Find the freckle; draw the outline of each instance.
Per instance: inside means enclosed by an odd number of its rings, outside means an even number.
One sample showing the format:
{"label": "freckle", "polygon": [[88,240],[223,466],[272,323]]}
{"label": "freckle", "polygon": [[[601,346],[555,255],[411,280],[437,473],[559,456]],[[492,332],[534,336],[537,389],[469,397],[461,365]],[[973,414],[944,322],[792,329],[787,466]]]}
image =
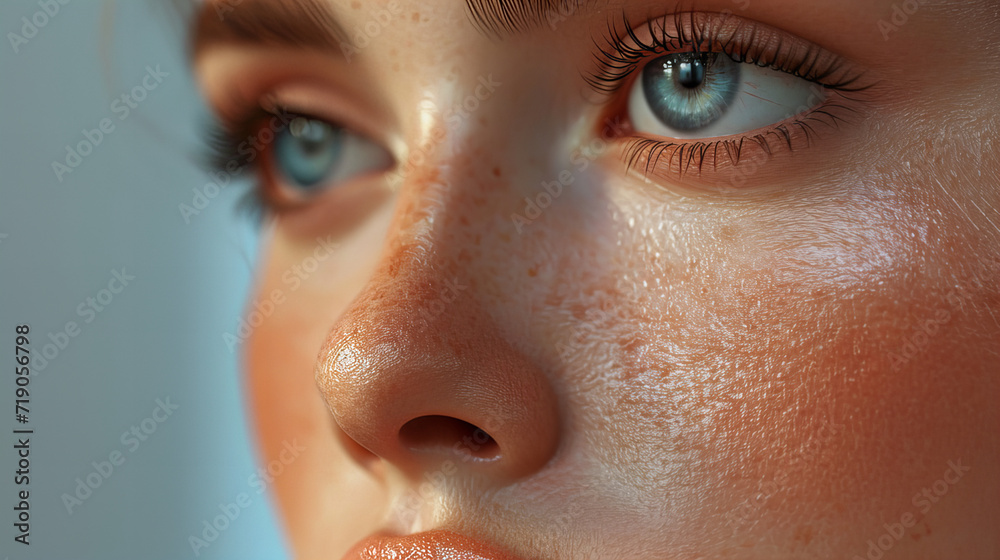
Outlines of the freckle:
{"label": "freckle", "polygon": [[533,277],[537,276],[537,270],[533,268],[529,268],[527,271],[529,277]]}
{"label": "freckle", "polygon": [[812,528],[808,525],[803,525],[796,528],[794,536],[794,539],[804,543],[806,546],[812,541],[813,537],[813,532]]}
{"label": "freckle", "polygon": [[501,177],[501,171],[499,167],[494,167],[492,170],[493,175],[498,178]]}
{"label": "freckle", "polygon": [[412,21],[415,22],[419,22],[420,20],[420,16],[419,12],[413,12],[411,16]]}
{"label": "freckle", "polygon": [[727,224],[720,228],[719,236],[722,241],[727,242],[733,242],[737,236],[736,232],[736,228],[731,225]]}
{"label": "freckle", "polygon": [[361,2],[359,1],[352,1],[351,4],[352,9],[353,9],[357,10],[361,8]]}

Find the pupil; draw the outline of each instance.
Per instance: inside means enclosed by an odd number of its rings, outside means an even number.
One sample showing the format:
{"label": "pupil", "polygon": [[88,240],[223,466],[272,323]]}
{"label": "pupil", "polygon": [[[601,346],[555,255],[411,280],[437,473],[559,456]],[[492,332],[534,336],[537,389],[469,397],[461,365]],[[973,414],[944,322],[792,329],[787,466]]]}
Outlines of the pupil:
{"label": "pupil", "polygon": [[303,150],[311,155],[318,153],[324,149],[329,138],[329,128],[323,124],[312,120],[306,119],[300,117],[295,119],[291,124],[290,129],[293,135],[298,139]]}
{"label": "pupil", "polygon": [[643,70],[640,101],[648,104],[648,108],[659,121],[679,133],[685,133],[703,128],[717,121],[725,112],[740,91],[740,65],[727,56],[712,52],[669,54],[657,59]]}
{"label": "pupil", "polygon": [[325,122],[304,117],[295,117],[287,128],[276,136],[275,156],[283,176],[298,189],[307,189],[319,184],[329,176],[333,167],[338,163],[341,152],[341,139],[338,129]]}
{"label": "pupil", "polygon": [[701,59],[692,59],[682,61],[678,64],[677,71],[678,82],[685,88],[692,89],[699,87],[704,82],[705,74],[705,65]]}

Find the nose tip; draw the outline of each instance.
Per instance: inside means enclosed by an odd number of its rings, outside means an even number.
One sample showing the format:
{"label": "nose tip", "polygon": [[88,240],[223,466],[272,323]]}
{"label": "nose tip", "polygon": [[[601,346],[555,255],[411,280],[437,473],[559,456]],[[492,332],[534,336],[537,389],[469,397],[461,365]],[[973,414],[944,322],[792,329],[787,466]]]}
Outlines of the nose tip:
{"label": "nose tip", "polygon": [[[364,291],[331,331],[316,372],[316,380],[337,423],[348,436],[369,451],[407,471],[418,472],[450,459],[470,472],[506,479],[523,477],[542,467],[553,455],[558,443],[559,423],[556,396],[544,372],[514,346],[469,293],[442,305],[434,282],[393,281]],[[433,307],[435,315],[420,311]]]}

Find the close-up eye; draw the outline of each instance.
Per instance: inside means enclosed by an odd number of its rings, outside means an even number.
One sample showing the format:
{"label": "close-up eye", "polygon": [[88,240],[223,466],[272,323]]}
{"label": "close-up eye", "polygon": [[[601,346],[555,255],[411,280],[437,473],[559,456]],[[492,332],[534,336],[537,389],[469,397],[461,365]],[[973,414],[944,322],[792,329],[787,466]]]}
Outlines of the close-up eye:
{"label": "close-up eye", "polygon": [[781,151],[794,151],[830,136],[843,122],[855,122],[869,97],[861,93],[878,82],[851,60],[778,28],[728,14],[678,13],[647,21],[643,26],[630,23],[627,16],[605,36],[605,43],[597,57],[598,69],[586,79],[593,89],[611,95],[610,105],[616,130],[624,130],[621,158],[628,168],[641,171],[645,177],[715,171],[726,164],[739,165],[748,150],[767,159]]}
{"label": "close-up eye", "polygon": [[636,132],[678,139],[699,139],[739,134],[778,123],[796,114],[814,107],[823,101],[822,88],[799,77],[783,72],[750,64],[736,62],[724,53],[695,53],[669,54],[655,59],[646,64],[633,84],[629,96],[628,117]]}
{"label": "close-up eye", "polygon": [[295,116],[275,133],[273,142],[265,154],[262,173],[265,182],[272,183],[263,185],[264,197],[275,206],[292,206],[309,200],[337,185],[370,172],[386,169],[392,162],[392,157],[384,148],[364,136],[349,129],[315,118],[304,116]]}

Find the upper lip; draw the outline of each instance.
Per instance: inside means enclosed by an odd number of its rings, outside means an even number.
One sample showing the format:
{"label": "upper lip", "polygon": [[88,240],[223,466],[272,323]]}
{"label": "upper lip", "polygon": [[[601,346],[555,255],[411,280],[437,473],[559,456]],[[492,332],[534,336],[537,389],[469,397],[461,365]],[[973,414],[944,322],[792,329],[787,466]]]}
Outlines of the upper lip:
{"label": "upper lip", "polygon": [[341,560],[500,560],[523,560],[523,559],[486,542],[446,530],[436,530],[404,536],[373,535],[359,542]]}

